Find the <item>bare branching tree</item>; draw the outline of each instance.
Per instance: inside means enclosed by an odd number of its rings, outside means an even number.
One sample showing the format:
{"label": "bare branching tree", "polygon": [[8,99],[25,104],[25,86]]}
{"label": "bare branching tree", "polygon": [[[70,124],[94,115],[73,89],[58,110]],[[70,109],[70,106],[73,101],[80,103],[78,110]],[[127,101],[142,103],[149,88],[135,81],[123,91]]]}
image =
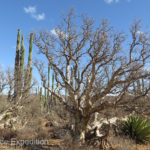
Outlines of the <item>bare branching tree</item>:
{"label": "bare branching tree", "polygon": [[6,71],[7,77],[7,81],[8,85],[7,89],[8,87],[8,100],[11,101],[13,97],[14,83],[14,76],[13,69],[9,67]]}
{"label": "bare branching tree", "polygon": [[0,69],[0,96],[6,88],[8,84],[5,72],[4,70]]}
{"label": "bare branching tree", "polygon": [[[46,76],[44,72],[43,64],[38,61],[34,63],[39,72],[45,88],[59,99],[70,113],[72,113],[75,129],[74,131],[75,137],[84,137],[88,122],[92,114],[99,112],[110,107],[116,106],[126,93],[133,90],[133,83],[141,79],[147,80],[150,75],[150,71],[145,71],[145,67],[149,65],[150,53],[150,37],[147,32],[142,31],[139,20],[132,24],[130,29],[131,37],[127,37],[122,33],[115,32],[104,19],[98,27],[95,26],[93,19],[83,16],[77,22],[73,11],[71,10],[66,17],[63,17],[63,23],[57,26],[52,32],[48,31],[40,31],[34,34],[34,43],[38,48],[40,53],[45,56],[55,72],[56,78],[56,83],[58,84],[59,90],[54,92],[46,85]],[[104,98],[111,94],[116,95],[116,101],[112,103],[104,100]],[[148,87],[137,97],[147,95],[150,88]],[[68,92],[69,101],[62,96],[66,88]],[[73,70],[73,81],[76,85],[72,84],[71,79],[71,70]]]}

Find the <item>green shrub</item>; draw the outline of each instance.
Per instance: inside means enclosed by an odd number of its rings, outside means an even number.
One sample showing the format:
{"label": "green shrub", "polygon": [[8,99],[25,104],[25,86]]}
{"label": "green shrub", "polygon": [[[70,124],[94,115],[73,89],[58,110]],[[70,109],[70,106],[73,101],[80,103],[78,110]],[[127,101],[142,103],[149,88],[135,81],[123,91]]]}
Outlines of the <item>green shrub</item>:
{"label": "green shrub", "polygon": [[132,139],[136,140],[136,142],[141,143],[145,143],[150,142],[150,121],[146,119],[145,118],[140,116],[135,116],[134,115],[130,116],[123,124],[123,128],[122,129],[125,134],[125,135],[129,135]]}

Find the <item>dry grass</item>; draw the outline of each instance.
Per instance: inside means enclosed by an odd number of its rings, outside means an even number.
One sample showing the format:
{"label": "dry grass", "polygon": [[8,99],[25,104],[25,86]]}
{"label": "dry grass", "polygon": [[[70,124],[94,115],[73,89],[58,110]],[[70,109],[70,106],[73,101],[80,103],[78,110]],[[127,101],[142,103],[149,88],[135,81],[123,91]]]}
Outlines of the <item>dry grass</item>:
{"label": "dry grass", "polygon": [[115,137],[116,136],[112,137],[109,137],[109,140],[111,144],[112,144],[114,149],[117,150],[150,150],[150,144],[146,145],[141,145],[134,143],[136,142],[132,140],[127,137],[123,136],[119,136]]}

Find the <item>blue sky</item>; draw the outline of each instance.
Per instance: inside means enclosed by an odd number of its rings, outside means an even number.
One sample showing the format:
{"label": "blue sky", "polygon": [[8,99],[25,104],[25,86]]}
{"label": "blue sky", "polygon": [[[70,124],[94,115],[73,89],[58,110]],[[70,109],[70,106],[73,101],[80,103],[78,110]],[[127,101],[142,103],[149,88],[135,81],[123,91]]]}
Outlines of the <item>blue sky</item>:
{"label": "blue sky", "polygon": [[[15,51],[16,43],[17,29],[20,28],[22,33],[25,37],[25,42],[26,52],[28,52],[28,43],[27,38],[29,34],[32,30],[45,29],[52,30],[57,24],[61,22],[61,12],[68,12],[69,8],[72,7],[75,9],[76,14],[82,14],[80,13],[86,14],[94,19],[96,23],[99,23],[102,18],[105,18],[109,20],[110,24],[114,26],[117,30],[127,32],[131,24],[134,19],[141,19],[144,26],[148,29],[150,29],[150,19],[149,15],[150,1],[148,0],[0,0],[0,64],[3,64],[4,68],[8,66],[14,66]],[[36,55],[36,50],[35,48],[32,55]]]}

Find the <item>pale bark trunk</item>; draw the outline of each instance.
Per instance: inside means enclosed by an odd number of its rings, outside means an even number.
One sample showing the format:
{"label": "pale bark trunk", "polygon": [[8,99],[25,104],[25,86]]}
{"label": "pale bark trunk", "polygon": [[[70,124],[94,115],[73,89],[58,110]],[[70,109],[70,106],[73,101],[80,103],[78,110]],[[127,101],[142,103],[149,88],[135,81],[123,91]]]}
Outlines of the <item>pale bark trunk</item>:
{"label": "pale bark trunk", "polygon": [[81,113],[77,112],[79,113],[76,113],[74,117],[75,119],[75,124],[74,135],[73,142],[76,143],[80,144],[85,143],[85,134],[89,118],[87,117],[83,117]]}
{"label": "pale bark trunk", "polygon": [[66,77],[69,84],[70,84],[70,65],[68,61],[66,68]]}

